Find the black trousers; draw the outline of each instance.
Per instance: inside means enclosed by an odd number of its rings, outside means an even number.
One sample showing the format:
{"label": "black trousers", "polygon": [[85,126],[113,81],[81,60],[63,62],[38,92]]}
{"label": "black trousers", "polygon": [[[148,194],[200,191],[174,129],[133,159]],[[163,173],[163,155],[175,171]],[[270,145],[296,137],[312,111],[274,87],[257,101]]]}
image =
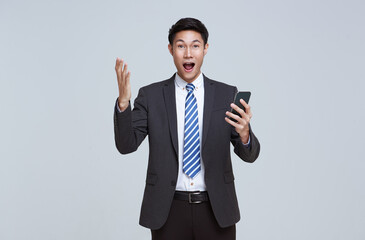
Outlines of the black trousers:
{"label": "black trousers", "polygon": [[155,230],[151,230],[152,240],[236,240],[236,230],[235,225],[225,228],[221,228],[218,224],[215,218],[209,200],[198,204],[191,204],[187,201],[178,200],[174,199],[170,211],[167,221],[162,228]]}

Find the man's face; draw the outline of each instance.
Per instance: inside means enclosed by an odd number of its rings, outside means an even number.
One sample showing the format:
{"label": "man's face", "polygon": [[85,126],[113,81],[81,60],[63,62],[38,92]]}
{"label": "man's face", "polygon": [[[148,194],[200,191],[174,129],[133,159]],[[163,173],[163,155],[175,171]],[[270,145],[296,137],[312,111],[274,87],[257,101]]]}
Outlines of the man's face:
{"label": "man's face", "polygon": [[168,46],[170,52],[173,57],[175,65],[176,66],[178,75],[184,80],[189,83],[193,82],[198,76],[199,76],[204,57],[207,52],[209,45],[204,43],[200,33],[192,30],[185,30],[177,33],[173,42],[173,47],[170,43]]}

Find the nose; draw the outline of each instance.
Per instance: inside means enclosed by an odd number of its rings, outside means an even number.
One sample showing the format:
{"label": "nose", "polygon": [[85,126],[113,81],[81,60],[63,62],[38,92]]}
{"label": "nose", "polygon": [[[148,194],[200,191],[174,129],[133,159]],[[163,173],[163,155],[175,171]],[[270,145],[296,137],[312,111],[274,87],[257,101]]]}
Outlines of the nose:
{"label": "nose", "polygon": [[191,52],[191,51],[190,47],[187,47],[185,51],[184,57],[187,58],[191,58],[192,57]]}

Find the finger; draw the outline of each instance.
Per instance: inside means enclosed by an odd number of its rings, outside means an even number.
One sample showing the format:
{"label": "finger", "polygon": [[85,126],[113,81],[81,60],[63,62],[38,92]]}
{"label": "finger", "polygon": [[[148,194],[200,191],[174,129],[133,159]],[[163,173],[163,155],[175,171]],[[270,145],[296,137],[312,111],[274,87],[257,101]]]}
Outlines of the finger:
{"label": "finger", "polygon": [[[236,125],[233,125],[238,129],[242,129],[249,123],[250,119],[244,118],[242,118],[237,115],[227,111],[226,114],[226,115],[231,118],[228,118],[228,119],[236,123]],[[237,121],[238,122],[233,121],[232,118]]]}
{"label": "finger", "polygon": [[232,118],[238,121],[241,121],[242,118],[241,117],[237,115],[232,113],[233,112],[226,111],[226,114],[227,116]]}
{"label": "finger", "polygon": [[118,69],[121,70],[123,66],[124,60],[122,59],[117,58],[119,59],[117,59],[118,65]]}
{"label": "finger", "polygon": [[131,73],[129,70],[126,77],[126,84],[130,84],[130,77]]}
{"label": "finger", "polygon": [[244,127],[244,125],[242,125],[233,121],[227,117],[225,117],[225,121],[234,127],[235,127],[236,131],[238,130],[242,130]]}
{"label": "finger", "polygon": [[116,72],[118,85],[122,84],[121,83],[121,69],[120,67],[121,63],[121,59],[117,58],[116,61],[115,70]]}
{"label": "finger", "polygon": [[250,119],[252,116],[251,107],[242,99],[240,99],[241,104],[245,107],[245,111],[246,113],[249,117]]}
{"label": "finger", "polygon": [[123,59],[121,59],[117,58],[116,68],[117,78],[118,76],[118,81],[120,81],[122,76],[122,69],[123,63]]}
{"label": "finger", "polygon": [[117,56],[115,66],[116,73],[118,71],[120,63],[120,60]]}
{"label": "finger", "polygon": [[125,79],[127,76],[128,70],[128,66],[126,62],[124,65],[123,71],[123,75]]}
{"label": "finger", "polygon": [[246,108],[248,105],[243,99],[240,99],[240,103]]}
{"label": "finger", "polygon": [[244,127],[246,125],[249,123],[249,119],[248,118],[244,118],[230,112],[226,112],[226,114],[229,118],[231,121],[232,119],[236,120],[236,123]]}
{"label": "finger", "polygon": [[233,103],[232,102],[230,106],[233,107],[231,108],[237,111],[240,115],[241,117],[245,117],[245,113],[246,114],[243,109],[242,109]]}
{"label": "finger", "polygon": [[227,116],[232,118],[236,120],[238,124],[243,126],[243,127],[248,124],[250,120],[248,116],[245,117],[247,118],[241,117],[239,117],[239,116],[228,111],[226,113]]}
{"label": "finger", "polygon": [[225,117],[225,121],[234,127],[237,128],[238,124],[227,117]]}

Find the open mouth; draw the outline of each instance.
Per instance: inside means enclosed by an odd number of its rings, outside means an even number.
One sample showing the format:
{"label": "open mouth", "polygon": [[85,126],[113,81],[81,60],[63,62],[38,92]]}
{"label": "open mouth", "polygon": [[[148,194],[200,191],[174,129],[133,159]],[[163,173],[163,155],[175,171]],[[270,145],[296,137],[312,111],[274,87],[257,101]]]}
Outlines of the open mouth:
{"label": "open mouth", "polygon": [[184,63],[183,66],[186,72],[191,72],[193,69],[195,65],[195,63]]}

